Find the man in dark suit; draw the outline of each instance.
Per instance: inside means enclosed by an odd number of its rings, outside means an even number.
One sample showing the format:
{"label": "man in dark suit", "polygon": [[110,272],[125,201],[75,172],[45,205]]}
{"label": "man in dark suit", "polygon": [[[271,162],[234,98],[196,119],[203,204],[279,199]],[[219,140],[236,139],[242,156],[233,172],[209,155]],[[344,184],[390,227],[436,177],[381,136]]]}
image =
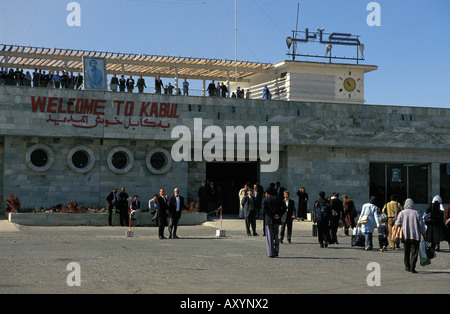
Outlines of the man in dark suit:
{"label": "man in dark suit", "polygon": [[167,218],[169,211],[169,207],[165,198],[165,192],[163,188],[161,188],[159,192],[158,201],[159,206],[158,210],[158,214],[159,238],[162,239],[166,239],[164,236],[164,229],[167,225]]}
{"label": "man in dark suit", "polygon": [[255,198],[255,202],[256,218],[258,219],[260,214],[261,206],[262,201],[264,193],[263,188],[260,184],[259,186],[259,181],[256,181],[255,185],[254,183],[254,188],[253,195]]}
{"label": "man in dark suit", "polygon": [[[243,209],[245,221],[247,234],[249,236],[253,235],[254,236],[259,236],[256,232],[256,218],[257,214],[255,205],[256,201],[254,196],[252,195],[253,191],[250,189],[247,190],[247,195],[244,196],[241,203]],[[250,225],[253,232],[253,234],[251,233],[250,232]]]}
{"label": "man in dark suit", "polygon": [[117,212],[118,208],[117,210],[117,203],[118,199],[117,192],[118,191],[117,187],[114,187],[111,192],[109,192],[106,198],[106,201],[105,208],[108,212],[108,225],[111,226],[112,226],[112,211],[115,206]]}
{"label": "man in dark suit", "polygon": [[208,210],[208,203],[210,196],[210,191],[209,187],[206,186],[206,182],[202,180],[202,184],[198,191],[199,205],[199,211],[202,212],[207,212]]}
{"label": "man in dark suit", "polygon": [[276,182],[276,195],[280,197],[280,198],[284,198],[284,194],[285,188],[283,187],[281,187],[281,183],[280,182]]}
{"label": "man in dark suit", "polygon": [[214,81],[213,79],[212,82],[209,84],[207,89],[210,97],[211,97],[215,96],[216,88]]}
{"label": "man in dark suit", "polygon": [[75,85],[77,90],[80,89],[83,84],[83,77],[79,71],[78,75],[75,80]]}
{"label": "man in dark suit", "polygon": [[267,189],[265,195],[267,196],[262,200],[262,205],[264,213],[265,224],[266,232],[267,248],[268,256],[273,258],[278,256],[279,250],[279,239],[278,235],[279,231],[279,227],[281,223],[281,217],[287,209],[286,205],[280,197],[274,195],[270,195],[271,189]]}
{"label": "man in dark suit", "polygon": [[184,201],[184,197],[179,195],[179,189],[175,187],[174,192],[174,196],[171,197],[169,201],[169,238],[179,239],[178,238],[176,234],[179,220],[181,216],[181,211],[186,208],[185,207]]}
{"label": "man in dark suit", "polygon": [[290,192],[286,191],[284,193],[284,198],[283,202],[286,204],[287,210],[281,217],[281,223],[280,238],[280,242],[283,243],[284,235],[287,226],[287,239],[290,244],[291,242],[292,230],[294,215],[295,208],[295,204],[293,200],[289,199]]}
{"label": "man in dark suit", "polygon": [[121,189],[118,195],[117,208],[119,211],[120,216],[119,217],[120,225],[123,226],[129,226],[129,214],[130,204],[128,200],[129,196],[126,192],[124,187],[121,187]]}
{"label": "man in dark suit", "polygon": [[161,94],[161,88],[163,85],[163,83],[161,79],[160,80],[160,76],[157,76],[155,79],[155,93],[157,94]]}
{"label": "man in dark suit", "polygon": [[334,243],[339,244],[337,235],[337,231],[339,226],[339,221],[344,211],[342,202],[339,198],[339,193],[335,192],[334,191],[333,195],[330,200],[331,211],[330,224],[330,235],[329,244],[333,244]]}

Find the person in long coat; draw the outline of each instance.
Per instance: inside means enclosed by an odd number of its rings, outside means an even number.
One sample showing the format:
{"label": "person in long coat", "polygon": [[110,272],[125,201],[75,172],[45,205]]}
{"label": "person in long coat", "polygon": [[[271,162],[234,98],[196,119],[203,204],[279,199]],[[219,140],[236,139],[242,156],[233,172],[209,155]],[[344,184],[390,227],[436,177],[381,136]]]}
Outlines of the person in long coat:
{"label": "person in long coat", "polygon": [[444,231],[444,240],[448,242],[449,246],[449,250],[450,248],[450,204],[448,204],[444,215],[444,222],[445,226]]}
{"label": "person in long coat", "polygon": [[270,194],[271,192],[270,188],[268,188],[265,193],[265,197],[262,202],[262,206],[264,213],[266,235],[267,249],[268,256],[272,258],[279,256],[279,229],[281,222],[281,217],[287,209],[281,198]]}
{"label": "person in long coat", "polygon": [[440,243],[444,238],[444,227],[443,210],[444,210],[441,197],[437,194],[433,199],[431,204],[425,212],[430,215],[430,219],[427,223],[427,228],[425,237],[427,242],[431,243],[432,247],[438,252],[440,251]]}
{"label": "person in long coat", "polygon": [[343,203],[343,210],[342,219],[344,227],[344,232],[343,236],[348,236],[349,234],[349,228],[355,228],[355,223],[354,221],[357,214],[356,215],[356,210],[354,202],[348,196],[344,194],[342,198],[343,198],[344,202]]}
{"label": "person in long coat", "polygon": [[[360,226],[362,231],[365,235],[365,250],[367,251],[372,249],[373,247],[372,235],[375,228],[380,226],[379,218],[377,213],[378,209],[375,205],[375,197],[371,196],[369,203],[364,204],[358,220],[357,225]],[[367,215],[367,221],[362,223],[362,218]]]}
{"label": "person in long coat", "polygon": [[404,246],[404,258],[405,270],[416,274],[416,264],[419,256],[420,238],[421,235],[424,234],[425,230],[422,219],[419,218],[419,213],[413,209],[414,203],[412,199],[409,198],[405,200],[404,206],[404,210],[400,212],[395,223],[396,225],[401,226],[405,245]]}
{"label": "person in long coat", "polygon": [[300,220],[304,221],[307,217],[307,212],[308,192],[307,194],[304,187],[302,187],[297,191],[298,201],[298,206],[297,219]]}
{"label": "person in long coat", "polygon": [[210,189],[206,186],[206,182],[204,181],[203,181],[201,186],[198,191],[199,205],[199,211],[202,212],[207,212],[208,210],[208,203],[210,196]]}
{"label": "person in long coat", "polygon": [[120,216],[119,217],[120,225],[123,226],[128,226],[129,224],[129,211],[130,205],[128,201],[129,195],[125,192],[125,188],[121,186],[120,192],[118,195],[118,201],[117,205],[116,205],[119,211]]}

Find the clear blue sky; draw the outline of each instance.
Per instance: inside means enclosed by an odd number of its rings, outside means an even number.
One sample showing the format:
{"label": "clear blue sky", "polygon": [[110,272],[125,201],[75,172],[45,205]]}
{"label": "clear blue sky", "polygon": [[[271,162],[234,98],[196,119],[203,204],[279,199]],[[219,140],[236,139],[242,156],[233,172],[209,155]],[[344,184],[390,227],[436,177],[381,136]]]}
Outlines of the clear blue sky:
{"label": "clear blue sky", "polygon": [[[300,8],[299,30],[322,28],[329,32],[350,33],[360,35],[365,47],[365,64],[378,65],[380,70],[366,74],[366,103],[373,104],[444,107],[450,109],[450,60],[450,0],[378,0],[381,7],[381,26],[367,26],[366,18],[370,12],[365,9],[371,0],[238,0],[238,60],[276,63],[288,58],[285,38],[295,29],[298,3]],[[81,27],[69,27],[66,22],[68,0],[0,0],[0,43],[105,51],[140,53],[190,57],[202,57],[235,60],[234,34],[235,0],[77,0],[81,7]],[[310,44],[299,45],[302,52],[309,52]],[[353,55],[344,51],[338,55]]]}

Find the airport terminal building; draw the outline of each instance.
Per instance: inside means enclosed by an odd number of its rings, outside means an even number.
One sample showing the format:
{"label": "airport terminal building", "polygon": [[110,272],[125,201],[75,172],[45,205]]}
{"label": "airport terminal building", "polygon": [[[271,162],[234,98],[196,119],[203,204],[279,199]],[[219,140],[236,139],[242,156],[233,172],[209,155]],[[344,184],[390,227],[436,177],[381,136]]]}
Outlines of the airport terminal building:
{"label": "airport terminal building", "polygon": [[[212,181],[221,188],[224,213],[237,214],[237,209],[231,201],[246,182],[260,181],[264,188],[277,181],[290,192],[296,202],[296,191],[303,186],[310,195],[309,209],[319,192],[349,194],[359,209],[374,194],[382,204],[394,193],[402,198],[411,197],[423,209],[436,194],[441,194],[444,203],[450,203],[450,109],[370,105],[364,102],[364,77],[378,68],[368,65],[289,61],[270,64],[217,60],[78,51],[14,46],[4,46],[0,50],[0,65],[7,71],[12,69],[83,72],[83,58],[98,58],[103,64],[104,75],[143,76],[151,87],[156,76],[174,81],[176,89],[183,79],[203,81],[204,91],[211,81],[222,82],[233,92],[237,86],[252,92],[248,98],[193,96],[156,94],[152,91],[141,93],[113,92],[109,90],[71,89],[9,85],[0,85],[0,196],[4,201],[12,192],[21,198],[22,207],[50,206],[75,200],[87,207],[103,207],[107,193],[115,186],[124,186],[130,195],[137,194],[144,205],[162,186],[170,195],[176,186],[189,202],[198,202],[197,192],[203,180]],[[272,99],[262,99],[265,84],[271,92]],[[3,200],[0,209],[4,211],[6,206]]]}

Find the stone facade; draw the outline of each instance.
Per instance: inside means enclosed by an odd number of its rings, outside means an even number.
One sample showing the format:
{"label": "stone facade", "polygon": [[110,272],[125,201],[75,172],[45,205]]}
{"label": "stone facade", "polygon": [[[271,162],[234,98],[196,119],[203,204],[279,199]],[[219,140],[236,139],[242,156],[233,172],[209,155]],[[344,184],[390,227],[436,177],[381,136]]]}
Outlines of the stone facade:
{"label": "stone facade", "polygon": [[[305,186],[312,201],[321,189],[329,194],[335,191],[349,194],[360,206],[369,199],[369,166],[371,162],[418,162],[430,164],[428,199],[439,192],[439,163],[450,163],[450,109],[403,107],[335,103],[320,103],[250,99],[238,99],[83,91],[73,91],[22,87],[0,86],[0,195],[4,201],[11,192],[18,195],[22,202],[22,207],[49,206],[61,203],[65,204],[74,199],[86,206],[104,206],[104,198],[113,186],[124,186],[130,195],[138,194],[145,207],[149,198],[163,186],[170,195],[176,186],[189,201],[197,201],[197,189],[206,177],[206,162],[193,160],[169,163],[164,171],[159,172],[152,168],[149,160],[155,150],[165,152],[167,159],[176,140],[171,138],[171,132],[175,126],[187,126],[193,131],[193,118],[202,118],[203,128],[213,125],[225,130],[227,126],[280,126],[280,162],[277,172],[259,172],[258,177],[265,188],[271,182],[280,181],[294,196],[299,186]],[[51,150],[51,165],[48,170],[34,170],[28,159],[34,147]],[[84,172],[73,167],[69,158],[78,147],[89,154],[89,169]],[[111,153],[117,151],[131,155],[122,171],[111,169]],[[83,100],[76,109],[78,98]],[[66,106],[71,100],[73,106]]]}

